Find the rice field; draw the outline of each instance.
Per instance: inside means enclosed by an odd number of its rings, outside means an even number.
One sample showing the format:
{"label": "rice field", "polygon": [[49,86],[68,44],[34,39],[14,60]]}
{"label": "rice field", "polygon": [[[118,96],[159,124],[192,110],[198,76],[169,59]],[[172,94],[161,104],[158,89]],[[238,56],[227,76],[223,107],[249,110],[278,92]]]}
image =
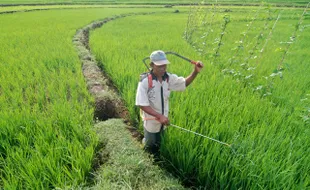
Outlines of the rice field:
{"label": "rice field", "polygon": [[[146,8],[107,8],[101,7],[61,9],[27,12],[17,12],[13,14],[1,14],[0,41],[0,135],[0,187],[6,189],[29,189],[79,188],[87,185],[98,140],[93,127],[93,111],[94,101],[87,89],[82,73],[81,63],[73,44],[72,39],[77,30],[94,21],[126,13],[156,12],[150,15],[139,15],[118,19],[107,23],[90,33],[90,47],[96,58],[113,81],[127,105],[133,122],[137,127],[141,127],[138,111],[134,105],[135,93],[140,73],[147,71],[141,60],[155,50],[173,51],[192,59],[204,61],[205,68],[190,87],[184,93],[173,93],[170,100],[171,107],[170,118],[171,123],[231,144],[231,148],[171,127],[168,128],[161,151],[167,168],[182,179],[186,186],[194,186],[209,189],[306,189],[310,187],[309,174],[309,152],[310,82],[307,76],[309,69],[309,10],[302,16],[304,9],[256,7],[205,7],[200,9],[185,7],[176,7],[172,9]],[[178,57],[169,56],[170,64],[168,70],[181,76],[187,76],[192,70],[192,66]],[[186,36],[191,28],[195,29],[190,38]],[[181,13],[173,13],[177,8]],[[301,17],[303,22],[298,24]]]}
{"label": "rice field", "polygon": [[[192,37],[192,41],[186,41],[184,33],[188,25],[188,12],[129,17],[106,24],[100,29],[93,32],[90,39],[92,49],[97,58],[101,62],[120,90],[131,111],[133,120],[139,121],[137,109],[134,105],[134,97],[139,74],[146,70],[142,62],[143,58],[148,56],[153,50],[160,49],[177,52],[192,59],[203,61],[206,66],[204,70],[195,81],[185,92],[172,94],[170,119],[171,123],[231,144],[229,147],[177,129],[169,127],[162,150],[163,155],[168,163],[169,170],[173,171],[184,180],[187,185],[194,185],[209,189],[309,189],[309,150],[309,79],[306,75],[309,71],[309,48],[309,19],[307,15],[302,16],[304,9],[291,9],[247,8],[242,8],[218,9],[212,22],[207,18],[204,26],[194,28],[195,32]],[[186,77],[192,70],[192,65],[170,55],[169,71]],[[295,34],[296,39],[289,49],[287,45],[291,38]],[[250,29],[249,24],[258,11],[259,13]],[[209,9],[203,11],[212,16],[213,10]],[[201,39],[205,32],[209,32],[208,36]],[[238,49],[243,38],[243,48]],[[304,22],[298,26],[301,16]],[[277,19],[280,12],[282,17]],[[201,45],[206,49],[200,50]],[[256,36],[261,35],[263,40]],[[121,31],[118,26],[123,26]],[[261,52],[262,47],[266,48]]]}
{"label": "rice field", "polygon": [[0,66],[1,70],[0,75],[0,132],[1,136],[0,145],[0,187],[6,189],[25,189],[29,188],[40,189],[76,187],[84,185],[92,169],[92,162],[97,141],[97,137],[93,129],[93,111],[94,101],[87,89],[82,72],[81,64],[72,40],[77,30],[95,20],[122,13],[145,11],[150,10],[134,9],[93,9],[54,10],[7,14],[0,15]]}

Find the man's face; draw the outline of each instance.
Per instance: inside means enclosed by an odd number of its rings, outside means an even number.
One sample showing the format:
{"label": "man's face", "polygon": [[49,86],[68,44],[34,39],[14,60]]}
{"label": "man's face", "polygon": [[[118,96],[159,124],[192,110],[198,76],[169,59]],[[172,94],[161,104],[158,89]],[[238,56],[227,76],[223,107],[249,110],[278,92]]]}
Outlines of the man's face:
{"label": "man's face", "polygon": [[154,74],[158,77],[160,76],[160,77],[164,75],[166,71],[167,65],[165,64],[166,65],[162,65],[158,66],[154,64],[153,66],[153,70]]}

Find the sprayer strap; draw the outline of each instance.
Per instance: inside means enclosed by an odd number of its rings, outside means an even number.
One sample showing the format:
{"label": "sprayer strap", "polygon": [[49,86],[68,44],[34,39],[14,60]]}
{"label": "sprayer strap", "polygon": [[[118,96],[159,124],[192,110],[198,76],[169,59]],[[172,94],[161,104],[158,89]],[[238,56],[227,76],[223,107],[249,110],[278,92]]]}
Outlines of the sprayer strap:
{"label": "sprayer strap", "polygon": [[148,118],[144,117],[143,119],[144,121],[151,120],[156,120],[156,118],[152,118],[150,117]]}
{"label": "sprayer strap", "polygon": [[149,89],[152,88],[153,84],[152,83],[153,81],[152,74],[148,74],[148,87]]}
{"label": "sprayer strap", "polygon": [[142,110],[141,108],[140,111],[140,115],[143,120],[143,121],[152,120],[156,120],[156,118],[154,117],[143,117]]}

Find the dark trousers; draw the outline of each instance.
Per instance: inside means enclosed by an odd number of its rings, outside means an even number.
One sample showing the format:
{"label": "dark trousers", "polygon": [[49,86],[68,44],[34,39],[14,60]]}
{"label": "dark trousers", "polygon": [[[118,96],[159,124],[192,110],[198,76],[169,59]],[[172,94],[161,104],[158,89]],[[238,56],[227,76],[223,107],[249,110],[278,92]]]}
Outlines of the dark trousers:
{"label": "dark trousers", "polygon": [[163,126],[160,131],[161,132],[156,133],[152,133],[148,132],[144,127],[144,138],[143,140],[145,144],[144,145],[144,150],[154,155],[155,159],[158,159],[160,151],[159,153],[161,143],[161,139],[164,134]]}

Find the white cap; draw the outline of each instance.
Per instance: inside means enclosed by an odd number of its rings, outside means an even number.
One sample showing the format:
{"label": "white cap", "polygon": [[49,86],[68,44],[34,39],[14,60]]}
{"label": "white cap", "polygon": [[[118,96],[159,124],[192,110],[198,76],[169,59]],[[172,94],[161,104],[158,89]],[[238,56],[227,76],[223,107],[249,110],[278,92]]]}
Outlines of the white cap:
{"label": "white cap", "polygon": [[152,62],[156,65],[160,66],[161,65],[169,64],[170,62],[167,60],[166,55],[163,51],[159,50],[152,52],[150,56],[150,58],[151,62]]}

